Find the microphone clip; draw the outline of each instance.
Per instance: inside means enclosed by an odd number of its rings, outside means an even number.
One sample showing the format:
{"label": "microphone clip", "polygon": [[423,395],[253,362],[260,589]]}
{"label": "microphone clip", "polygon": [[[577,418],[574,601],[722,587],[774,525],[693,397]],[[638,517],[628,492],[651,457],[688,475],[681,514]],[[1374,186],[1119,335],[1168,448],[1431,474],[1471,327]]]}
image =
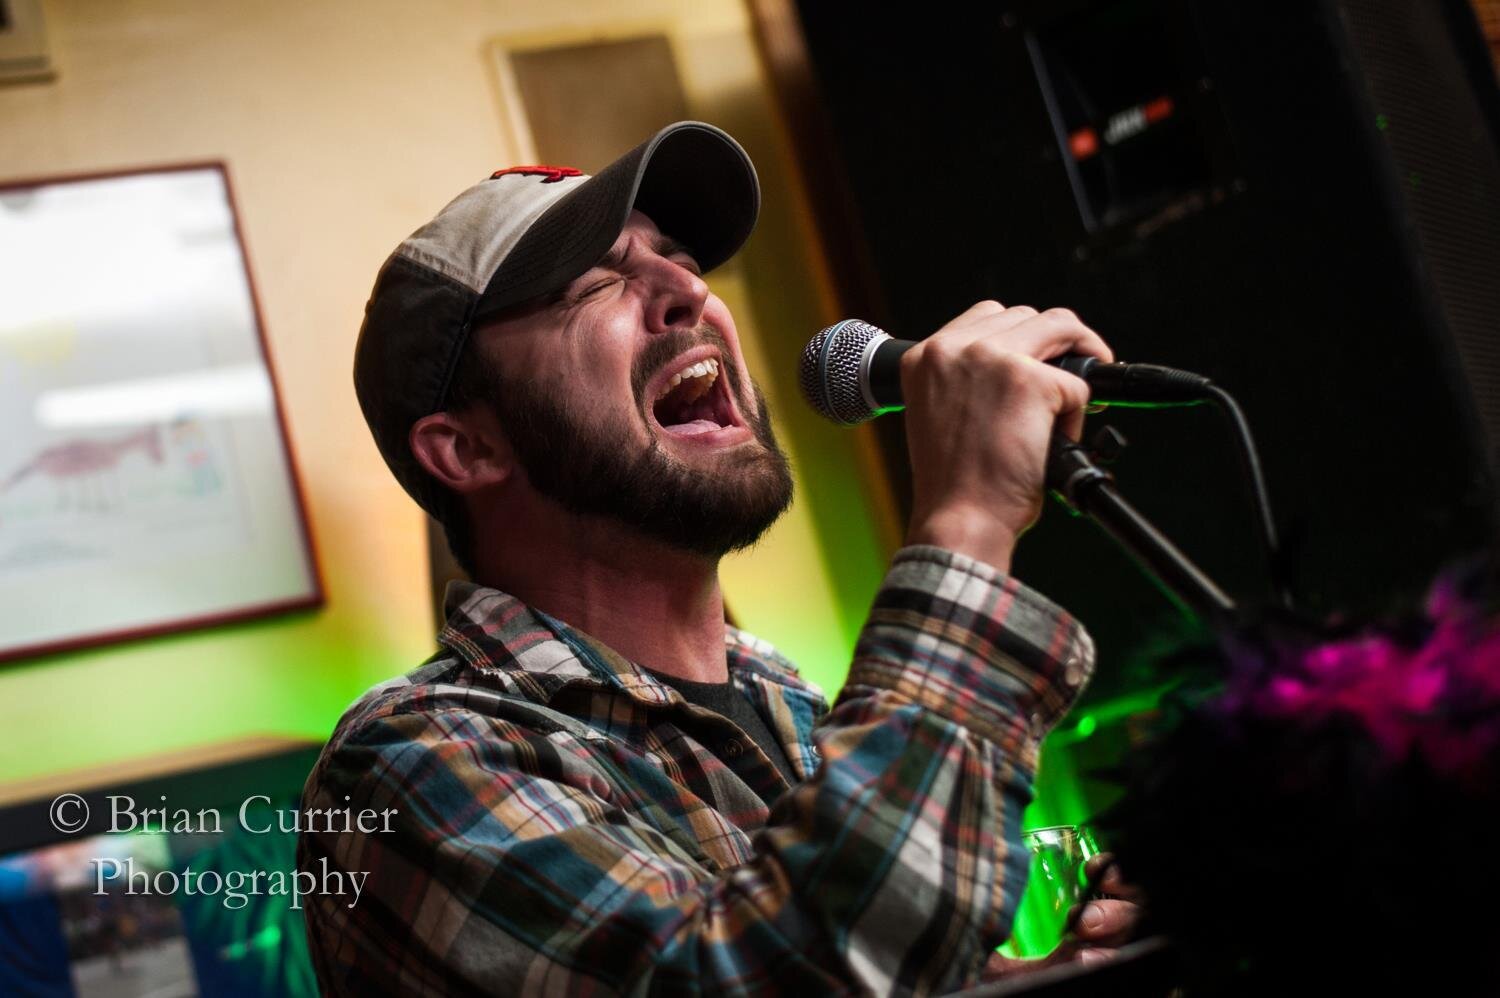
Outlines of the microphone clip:
{"label": "microphone clip", "polygon": [[1056,498],[1075,516],[1081,516],[1089,493],[1100,484],[1113,482],[1113,476],[1099,465],[1112,464],[1120,457],[1128,443],[1124,435],[1113,426],[1102,426],[1087,445],[1074,442],[1059,434],[1055,434],[1048,455],[1046,482]]}

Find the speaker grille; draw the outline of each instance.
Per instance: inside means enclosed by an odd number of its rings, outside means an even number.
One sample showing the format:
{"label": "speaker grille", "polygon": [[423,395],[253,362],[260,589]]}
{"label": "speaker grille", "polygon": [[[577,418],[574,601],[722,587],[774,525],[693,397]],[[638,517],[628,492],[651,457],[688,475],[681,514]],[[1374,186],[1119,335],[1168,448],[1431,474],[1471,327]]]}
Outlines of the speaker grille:
{"label": "speaker grille", "polygon": [[1377,112],[1377,123],[1393,157],[1406,224],[1420,249],[1420,263],[1452,339],[1461,373],[1470,388],[1476,414],[1486,436],[1492,467],[1500,464],[1500,280],[1500,154],[1456,44],[1450,17],[1472,15],[1450,9],[1447,3],[1391,3],[1386,0],[1342,0],[1338,5]]}

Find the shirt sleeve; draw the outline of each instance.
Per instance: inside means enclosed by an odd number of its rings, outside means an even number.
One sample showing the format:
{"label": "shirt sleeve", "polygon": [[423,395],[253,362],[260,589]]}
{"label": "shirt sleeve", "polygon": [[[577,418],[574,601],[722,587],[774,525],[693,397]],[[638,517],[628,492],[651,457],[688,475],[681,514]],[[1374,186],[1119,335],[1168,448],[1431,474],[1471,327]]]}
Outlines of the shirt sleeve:
{"label": "shirt sleeve", "polygon": [[304,899],[314,960],[323,987],[331,994],[528,993],[939,993],[974,983],[983,960],[1008,932],[1027,869],[1018,821],[1029,798],[1039,740],[1069,705],[1093,668],[1090,639],[1062,610],[989,566],[940,549],[914,546],[898,553],[859,641],[847,685],[813,733],[822,760],[813,776],[782,796],[755,840],[754,860],[731,870],[712,870],[690,832],[651,804],[651,788],[617,780],[608,755],[575,732],[458,706],[378,716],[339,738],[310,777],[303,808],[394,810],[387,833],[304,833],[299,844],[299,869],[365,871],[360,899],[314,893]]}

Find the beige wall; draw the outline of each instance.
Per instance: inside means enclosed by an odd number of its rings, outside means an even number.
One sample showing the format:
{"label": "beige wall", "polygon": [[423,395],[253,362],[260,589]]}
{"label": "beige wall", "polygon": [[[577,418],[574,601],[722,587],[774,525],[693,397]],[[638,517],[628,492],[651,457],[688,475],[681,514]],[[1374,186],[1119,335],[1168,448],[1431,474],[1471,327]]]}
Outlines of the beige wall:
{"label": "beige wall", "polygon": [[[379,264],[394,244],[461,189],[515,159],[487,43],[499,35],[586,36],[594,25],[629,19],[669,32],[694,114],[750,127],[763,168],[777,157],[745,13],[737,0],[635,0],[627,5],[590,0],[495,0],[217,3],[210,0],[46,0],[44,7],[57,75],[55,82],[0,87],[0,180],[209,159],[228,165],[327,588],[328,604],[320,613],[0,667],[0,703],[6,703],[7,729],[0,746],[0,781],[266,730],[322,736],[348,700],[369,684],[409,667],[431,650],[422,520],[380,462],[358,413],[349,380],[350,355],[363,304]],[[742,559],[726,568],[728,590],[742,619],[802,657],[841,665],[850,614],[819,553],[814,522],[804,505],[764,543],[759,569]],[[752,274],[742,264],[719,284],[754,337]],[[779,321],[812,323],[813,292],[792,287],[771,309]],[[795,405],[780,374],[767,387],[783,411]],[[757,252],[787,268],[788,251],[764,246]]]}

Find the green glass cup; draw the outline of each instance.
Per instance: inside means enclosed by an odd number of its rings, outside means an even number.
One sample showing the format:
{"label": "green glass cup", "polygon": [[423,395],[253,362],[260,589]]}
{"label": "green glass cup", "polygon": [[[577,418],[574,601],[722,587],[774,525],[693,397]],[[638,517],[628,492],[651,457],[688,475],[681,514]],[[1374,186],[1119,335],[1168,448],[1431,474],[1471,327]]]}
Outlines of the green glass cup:
{"label": "green glass cup", "polygon": [[1059,825],[1023,831],[1023,840],[1030,853],[1029,878],[1021,900],[1013,935],[1007,947],[1014,956],[1039,957],[1050,953],[1063,940],[1070,911],[1087,898],[1088,886],[1084,864],[1100,850],[1092,832],[1085,825]]}

